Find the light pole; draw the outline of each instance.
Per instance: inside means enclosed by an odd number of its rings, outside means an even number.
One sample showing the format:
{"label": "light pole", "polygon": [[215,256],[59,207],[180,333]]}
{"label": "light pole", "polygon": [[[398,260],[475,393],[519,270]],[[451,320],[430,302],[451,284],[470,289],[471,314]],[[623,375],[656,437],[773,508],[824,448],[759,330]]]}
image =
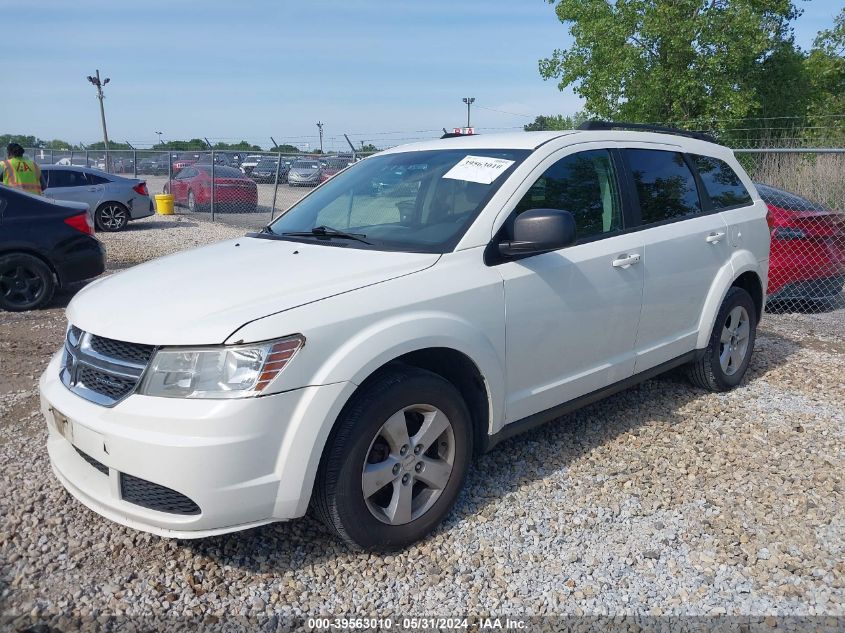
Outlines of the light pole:
{"label": "light pole", "polygon": [[324,153],[323,152],[323,125],[325,125],[321,122],[319,120],[316,124],[318,128],[319,132],[320,146],[320,154]]}
{"label": "light pole", "polygon": [[465,97],[461,100],[467,105],[467,128],[471,127],[470,117],[470,113],[471,105],[474,103],[475,99],[474,97]]}
{"label": "light pole", "polygon": [[104,142],[106,153],[109,149],[109,144],[103,101],[104,99],[103,88],[110,80],[108,77],[101,81],[99,70],[97,70],[95,76],[87,76],[88,81],[96,87],[97,91],[97,98],[99,98],[101,119],[103,131]]}
{"label": "light pole", "polygon": [[162,142],[162,138],[163,132],[161,131],[156,131],[155,133],[158,135],[159,139],[159,146],[160,146]]}

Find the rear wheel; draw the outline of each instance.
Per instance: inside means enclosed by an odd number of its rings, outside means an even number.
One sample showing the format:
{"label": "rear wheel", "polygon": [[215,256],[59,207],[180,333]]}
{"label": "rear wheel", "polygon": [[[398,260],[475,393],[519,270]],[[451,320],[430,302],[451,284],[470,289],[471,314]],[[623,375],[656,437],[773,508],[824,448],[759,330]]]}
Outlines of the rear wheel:
{"label": "rear wheel", "polygon": [[122,204],[115,202],[107,202],[100,206],[95,213],[95,223],[97,230],[109,232],[119,231],[125,228],[129,220],[129,213],[127,208]]}
{"label": "rear wheel", "polygon": [[738,287],[731,287],[728,292],[721,306],[707,347],[702,358],[691,365],[689,374],[693,383],[705,389],[717,392],[730,390],[740,383],[750,363],[756,336],[757,315],[755,305],[748,292]]}
{"label": "rear wheel", "polygon": [[187,198],[187,204],[189,212],[195,212],[199,210],[197,202],[193,191],[189,191]]}
{"label": "rear wheel", "polygon": [[354,547],[370,550],[387,551],[403,548],[422,538],[437,526],[451,509],[464,482],[472,454],[472,430],[469,412],[457,389],[440,376],[417,368],[396,365],[392,370],[377,377],[345,408],[327,445],[315,485],[314,506],[321,519],[344,540]]}
{"label": "rear wheel", "polygon": [[0,308],[10,311],[22,311],[34,309],[42,306],[49,302],[55,292],[55,280],[52,272],[43,261],[31,255],[23,253],[15,253],[0,257]]}

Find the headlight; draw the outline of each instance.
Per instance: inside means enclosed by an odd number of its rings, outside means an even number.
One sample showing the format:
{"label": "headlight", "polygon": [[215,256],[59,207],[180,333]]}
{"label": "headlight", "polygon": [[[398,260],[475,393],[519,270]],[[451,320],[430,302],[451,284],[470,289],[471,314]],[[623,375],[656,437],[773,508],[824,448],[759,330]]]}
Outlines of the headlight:
{"label": "headlight", "polygon": [[259,395],[267,386],[287,365],[305,342],[304,337],[297,335],[278,340],[244,345],[162,349],[156,353],[147,371],[140,390],[143,395],[184,398],[241,398]]}

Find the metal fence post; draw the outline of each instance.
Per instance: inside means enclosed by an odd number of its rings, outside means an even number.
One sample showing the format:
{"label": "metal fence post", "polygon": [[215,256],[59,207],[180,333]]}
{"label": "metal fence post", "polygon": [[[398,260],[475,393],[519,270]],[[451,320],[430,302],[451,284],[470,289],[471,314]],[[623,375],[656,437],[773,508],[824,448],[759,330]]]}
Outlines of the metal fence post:
{"label": "metal fence post", "polygon": [[51,148],[50,153],[50,162],[51,164],[55,164],[54,156],[54,152]]}
{"label": "metal fence post", "polygon": [[138,174],[137,169],[137,151],[133,149],[133,159],[132,157],[133,165],[133,177],[137,177]]}
{"label": "metal fence post", "polygon": [[278,157],[277,167],[275,175],[274,191],[273,195],[271,211],[271,217],[270,219],[272,223],[275,216],[275,209],[277,198],[277,194],[279,182],[280,170],[282,159],[282,154],[279,152]]}
{"label": "metal fence post", "polygon": [[213,148],[211,151],[211,218],[213,222],[215,219],[216,188],[215,175],[215,154]]}
{"label": "metal fence post", "polygon": [[167,152],[168,168],[168,174],[167,193],[172,194],[172,155],[170,151]]}

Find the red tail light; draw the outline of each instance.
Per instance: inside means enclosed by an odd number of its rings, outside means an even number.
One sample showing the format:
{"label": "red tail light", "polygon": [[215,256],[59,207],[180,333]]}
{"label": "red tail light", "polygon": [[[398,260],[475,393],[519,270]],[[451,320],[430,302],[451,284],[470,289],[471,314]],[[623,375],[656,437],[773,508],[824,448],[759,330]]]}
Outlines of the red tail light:
{"label": "red tail light", "polygon": [[770,230],[774,227],[775,221],[775,220],[771,211],[772,210],[767,208],[767,213],[766,218],[767,224]]}
{"label": "red tail light", "polygon": [[137,193],[143,196],[147,196],[149,195],[147,187],[146,182],[141,182],[133,187],[133,190]]}
{"label": "red tail light", "polygon": [[93,224],[87,212],[69,217],[64,220],[65,223],[75,229],[87,234],[92,235],[94,234],[94,229]]}

